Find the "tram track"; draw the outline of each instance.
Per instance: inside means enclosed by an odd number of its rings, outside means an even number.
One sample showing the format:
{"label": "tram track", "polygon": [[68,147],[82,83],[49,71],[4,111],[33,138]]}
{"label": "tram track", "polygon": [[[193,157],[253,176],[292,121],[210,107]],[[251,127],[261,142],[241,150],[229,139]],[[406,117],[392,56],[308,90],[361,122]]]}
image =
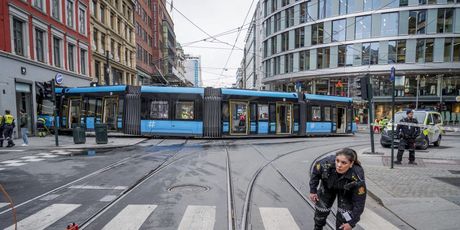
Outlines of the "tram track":
{"label": "tram track", "polygon": [[[281,154],[270,160],[271,159],[266,158],[264,154],[258,149],[252,145],[250,146],[255,149],[258,154],[262,156],[267,162],[259,168],[253,175],[247,189],[243,209],[241,225],[240,230],[247,230],[250,217],[250,205],[252,197],[253,188],[258,177],[265,168],[270,165],[290,186],[314,211],[315,206],[308,198],[304,196],[298,188],[276,167],[273,163],[282,158],[301,151],[312,148],[321,147],[321,145],[310,146],[294,150]],[[326,152],[321,153],[318,157],[316,157],[312,163],[312,165],[319,159],[332,152],[342,148],[335,148],[337,149],[330,150]],[[335,229],[335,225],[328,220],[327,224],[331,229]],[[359,144],[350,146],[351,147],[366,145],[367,144]],[[310,166],[310,172],[312,167]],[[338,144],[343,144],[342,142]]]}

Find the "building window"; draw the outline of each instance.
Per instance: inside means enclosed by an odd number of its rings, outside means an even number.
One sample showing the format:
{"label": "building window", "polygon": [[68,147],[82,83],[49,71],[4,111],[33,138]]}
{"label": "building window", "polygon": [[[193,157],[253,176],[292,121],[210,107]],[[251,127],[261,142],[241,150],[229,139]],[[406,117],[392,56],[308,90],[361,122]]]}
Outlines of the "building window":
{"label": "building window", "polygon": [[425,62],[433,62],[434,48],[434,39],[426,39],[425,42]]}
{"label": "building window", "polygon": [[289,9],[285,11],[285,28],[288,28],[294,25],[294,7],[293,7],[289,8]]}
{"label": "building window", "polygon": [[312,26],[312,31],[311,35],[312,37],[312,45],[321,44],[323,43],[324,28],[324,24],[322,23],[318,23],[313,25]]}
{"label": "building window", "polygon": [[67,49],[68,58],[67,56],[68,63],[68,67],[69,71],[75,72],[75,45],[69,43]]}
{"label": "building window", "polygon": [[396,40],[397,54],[397,63],[405,63],[406,51],[406,41],[404,40],[398,40],[397,42]]}
{"label": "building window", "polygon": [[418,63],[422,63],[424,62],[425,52],[425,39],[417,39],[416,54],[416,62]]}
{"label": "building window", "polygon": [[281,13],[278,13],[274,15],[274,31],[275,33],[281,29]]}
{"label": "building window", "polygon": [[345,15],[347,14],[348,4],[348,0],[339,0],[339,15]]}
{"label": "building window", "polygon": [[453,17],[454,9],[452,8],[448,9],[438,9],[437,29],[437,33],[452,33],[453,29]]}
{"label": "building window", "polygon": [[276,11],[277,11],[278,0],[271,0],[271,11],[272,13]]}
{"label": "building window", "polygon": [[408,0],[400,0],[399,2],[399,6],[408,6]]}
{"label": "building window", "polygon": [[277,57],[275,57],[274,60],[273,65],[274,63],[274,75],[279,75],[280,73],[280,68],[281,60],[279,56]]}
{"label": "building window", "polygon": [[347,45],[342,45],[338,46],[338,67],[344,67],[346,64],[346,58],[347,54],[346,49],[347,51]]}
{"label": "building window", "polygon": [[451,38],[445,38],[444,49],[444,62],[451,62],[452,60],[452,50],[453,46],[452,45],[453,39]]}
{"label": "building window", "polygon": [[41,0],[34,0],[34,2],[33,6],[38,9],[44,12],[45,12],[46,8],[45,3],[45,1]]}
{"label": "building window", "polygon": [[105,39],[105,35],[103,34],[101,34],[101,47],[99,49],[104,52],[105,52],[106,48],[107,48],[106,46]]}
{"label": "building window", "polygon": [[353,45],[346,45],[346,64],[344,65],[349,66],[353,66],[354,58],[354,49]]}
{"label": "building window", "polygon": [[35,44],[36,60],[40,62],[45,62],[44,54],[45,54],[44,48],[45,46],[45,40],[44,42],[45,36],[44,37],[45,32],[44,31],[39,29],[35,29]]}
{"label": "building window", "polygon": [[370,63],[371,65],[375,65],[378,64],[379,56],[378,58],[379,48],[379,43],[377,42],[372,42],[370,48]]}
{"label": "building window", "polygon": [[168,119],[169,117],[169,106],[168,101],[153,101],[151,102],[150,119]]}
{"label": "building window", "polygon": [[392,64],[397,63],[396,60],[397,62],[396,41],[389,41],[388,46],[388,64]]}
{"label": "building window", "polygon": [[371,36],[371,15],[367,16],[356,17],[355,28],[355,39],[363,39],[370,38]]}
{"label": "building window", "polygon": [[306,50],[304,51],[300,51],[299,54],[299,71],[303,71],[311,69],[310,68],[310,50]]}
{"label": "building window", "polygon": [[331,17],[332,13],[332,1],[338,1],[336,0],[319,0],[318,15],[318,19],[322,19],[324,18]]}
{"label": "building window", "polygon": [[323,48],[318,48],[317,51],[317,69],[320,69],[329,68],[330,62],[330,47],[327,47]]}
{"label": "building window", "polygon": [[67,16],[67,26],[74,28],[74,15],[75,17],[74,8],[74,2],[69,0],[67,0],[66,3],[66,10],[68,15]]}
{"label": "building window", "polygon": [[13,18],[13,36],[14,50],[15,54],[22,56],[25,56],[25,47],[24,40],[25,42],[24,33],[24,22],[16,18]]}
{"label": "building window", "polygon": [[387,13],[381,15],[381,36],[397,36],[398,34],[398,22],[399,14],[397,13]]}
{"label": "building window", "polygon": [[105,7],[106,6],[100,5],[99,16],[99,21],[104,24],[105,24]]}
{"label": "building window", "polygon": [[96,0],[91,0],[90,9],[90,11],[91,15],[95,16],[96,14],[97,4]]}
{"label": "building window", "polygon": [[86,35],[86,8],[85,8],[81,6],[79,8],[79,30],[80,34]]}
{"label": "building window", "polygon": [[175,119],[180,120],[193,120],[194,118],[194,102],[192,101],[188,102],[184,101],[177,101],[176,104]]}
{"label": "building window", "polygon": [[92,41],[94,45],[96,48],[97,51],[98,49],[98,31],[99,30],[95,29],[93,31],[93,41]]}
{"label": "building window", "polygon": [[295,48],[305,47],[304,46],[305,36],[305,31],[304,27],[302,27],[295,30]]}
{"label": "building window", "polygon": [[289,4],[289,0],[281,0],[281,6],[283,7]]}
{"label": "building window", "polygon": [[418,11],[410,11],[409,13],[408,26],[408,30],[409,34],[425,34],[426,22],[426,10],[420,10]]}
{"label": "building window", "polygon": [[371,43],[363,43],[362,46],[362,65],[370,65],[370,47]]}
{"label": "building window", "polygon": [[294,60],[293,53],[292,53],[285,55],[285,73],[292,73],[293,71],[293,62]]}
{"label": "building window", "polygon": [[62,67],[61,60],[61,39],[56,37],[53,37],[53,48],[54,66],[58,67]]}
{"label": "building window", "polygon": [[340,20],[336,20],[332,22],[332,42],[336,42],[345,41],[346,33],[346,19],[342,19]]}
{"label": "building window", "polygon": [[305,2],[300,4],[300,24],[307,22],[307,2]]}
{"label": "building window", "polygon": [[281,50],[282,52],[288,50],[289,48],[289,32],[286,32],[281,35]]}
{"label": "building window", "polygon": [[80,50],[80,73],[84,75],[88,74],[87,73],[87,54],[88,54],[87,50],[81,49]]}
{"label": "building window", "polygon": [[59,0],[52,0],[52,7],[51,5],[52,16],[53,18],[59,21],[61,20],[61,15],[60,17],[61,13],[60,14],[61,10],[60,3],[61,1]]}

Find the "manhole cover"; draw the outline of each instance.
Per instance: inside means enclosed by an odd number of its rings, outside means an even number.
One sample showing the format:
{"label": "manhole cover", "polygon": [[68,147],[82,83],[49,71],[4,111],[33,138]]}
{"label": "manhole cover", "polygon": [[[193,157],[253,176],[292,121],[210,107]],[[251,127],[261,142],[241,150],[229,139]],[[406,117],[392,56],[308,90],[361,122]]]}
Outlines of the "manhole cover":
{"label": "manhole cover", "polygon": [[209,190],[209,188],[205,186],[197,185],[187,184],[189,185],[180,185],[174,186],[168,189],[168,191],[173,192],[205,192]]}

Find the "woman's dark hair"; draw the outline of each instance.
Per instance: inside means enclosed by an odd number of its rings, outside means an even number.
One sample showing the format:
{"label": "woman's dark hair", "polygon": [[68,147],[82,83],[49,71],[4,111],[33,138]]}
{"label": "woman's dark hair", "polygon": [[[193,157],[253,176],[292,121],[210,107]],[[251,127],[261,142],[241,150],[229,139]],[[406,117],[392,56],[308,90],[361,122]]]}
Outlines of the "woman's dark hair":
{"label": "woman's dark hair", "polygon": [[336,154],[336,156],[343,155],[347,157],[351,162],[354,162],[354,164],[361,166],[361,164],[358,158],[356,151],[350,148],[346,148],[339,150]]}

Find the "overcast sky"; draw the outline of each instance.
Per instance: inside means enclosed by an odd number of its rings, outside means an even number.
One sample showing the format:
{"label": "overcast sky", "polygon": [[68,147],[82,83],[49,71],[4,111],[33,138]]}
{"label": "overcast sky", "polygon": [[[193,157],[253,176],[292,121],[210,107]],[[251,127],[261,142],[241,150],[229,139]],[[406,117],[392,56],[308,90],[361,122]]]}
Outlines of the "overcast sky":
{"label": "overcast sky", "polygon": [[[229,86],[236,81],[236,75],[237,69],[240,65],[243,55],[243,51],[239,49],[244,47],[244,42],[247,32],[247,26],[242,30],[236,44],[236,47],[231,56],[227,66],[227,70],[223,71],[233,45],[238,34],[237,28],[242,26],[245,17],[251,4],[252,0],[174,0],[173,5],[177,10],[173,9],[172,15],[175,27],[176,40],[183,45],[184,51],[187,54],[197,55],[201,56],[202,73],[204,86],[211,86],[218,87]],[[178,10],[206,32],[213,36],[227,31],[234,30],[227,35],[216,38],[229,44],[224,44],[210,39],[192,44],[190,42],[200,41],[210,36],[201,31],[181,15]],[[258,0],[255,0],[245,24],[249,23],[252,18]],[[173,0],[167,0],[168,4],[168,11],[170,8],[169,2]]]}

